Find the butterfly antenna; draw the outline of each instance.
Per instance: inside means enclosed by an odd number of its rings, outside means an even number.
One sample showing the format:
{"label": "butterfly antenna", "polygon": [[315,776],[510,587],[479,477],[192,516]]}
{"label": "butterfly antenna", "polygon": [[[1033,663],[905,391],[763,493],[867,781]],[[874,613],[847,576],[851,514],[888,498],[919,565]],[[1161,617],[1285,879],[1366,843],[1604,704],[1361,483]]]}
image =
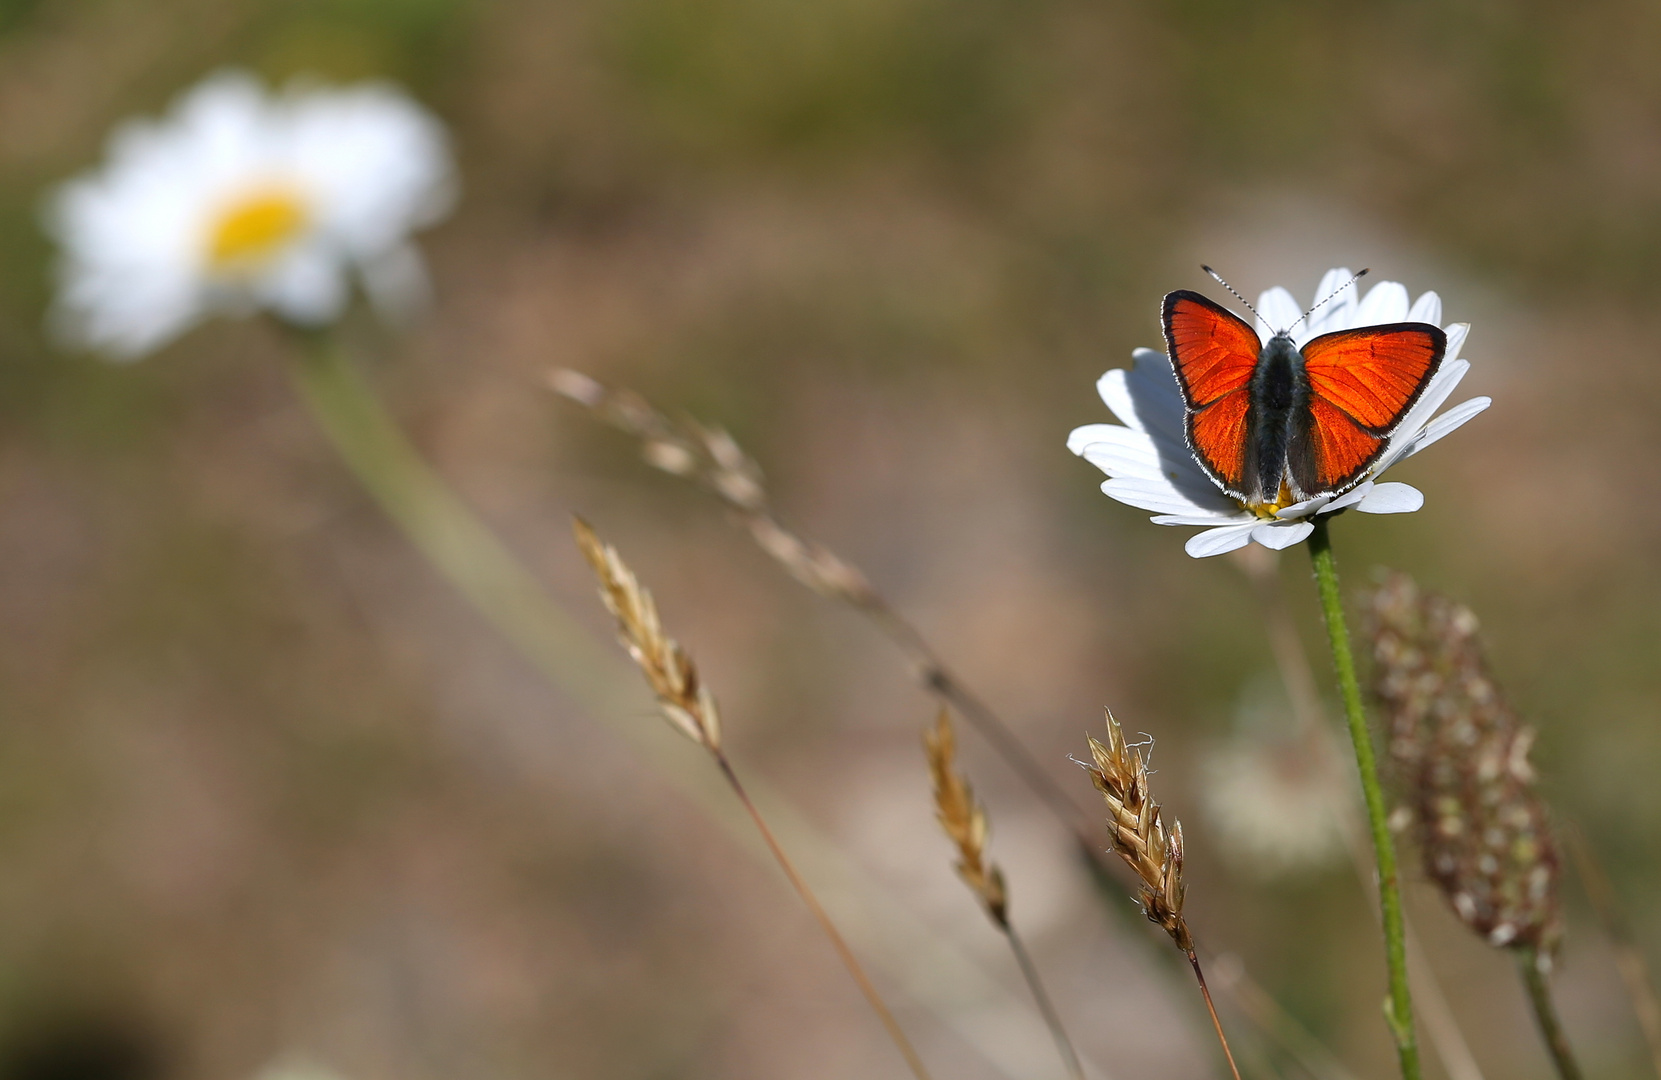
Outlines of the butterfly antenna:
{"label": "butterfly antenna", "polygon": [[1263,321],[1261,316],[1249,301],[1235,289],[1213,269],[1206,265],[1202,264],[1202,269],[1220,284],[1247,308],[1254,316]]}
{"label": "butterfly antenna", "polygon": [[1364,268],[1343,285],[1334,290],[1305,312],[1292,326],[1296,326],[1298,322],[1302,322],[1310,317],[1313,313],[1368,273],[1370,268]]}

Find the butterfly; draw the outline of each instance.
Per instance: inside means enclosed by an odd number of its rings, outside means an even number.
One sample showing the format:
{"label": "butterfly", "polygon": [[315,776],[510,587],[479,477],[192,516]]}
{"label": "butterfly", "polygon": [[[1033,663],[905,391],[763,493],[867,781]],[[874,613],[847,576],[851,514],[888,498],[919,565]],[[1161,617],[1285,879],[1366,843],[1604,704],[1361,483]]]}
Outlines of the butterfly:
{"label": "butterfly", "polygon": [[1279,508],[1319,495],[1340,493],[1356,485],[1388,445],[1388,438],[1423,392],[1444,358],[1448,338],[1437,325],[1408,321],[1321,334],[1298,347],[1288,328],[1275,332],[1265,344],[1251,325],[1198,292],[1179,290],[1165,295],[1161,312],[1164,335],[1185,405],[1185,432],[1189,448],[1206,473],[1226,493],[1253,508]]}

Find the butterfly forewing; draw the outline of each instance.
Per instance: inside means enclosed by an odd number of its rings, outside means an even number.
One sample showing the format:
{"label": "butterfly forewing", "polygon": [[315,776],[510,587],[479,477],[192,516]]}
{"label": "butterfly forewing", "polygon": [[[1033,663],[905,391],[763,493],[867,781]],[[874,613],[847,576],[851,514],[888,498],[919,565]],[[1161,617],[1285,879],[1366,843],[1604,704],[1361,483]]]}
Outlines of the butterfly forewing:
{"label": "butterfly forewing", "polygon": [[1186,428],[1189,444],[1200,464],[1231,494],[1240,495],[1244,486],[1249,444],[1250,384],[1261,344],[1253,327],[1200,294],[1181,289],[1164,297],[1162,323],[1174,370],[1187,407]]}
{"label": "butterfly forewing", "polygon": [[1310,389],[1342,409],[1361,426],[1380,434],[1391,430],[1418,398],[1448,349],[1448,335],[1428,323],[1394,323],[1387,326],[1370,326],[1323,335],[1303,346],[1303,363]]}
{"label": "butterfly forewing", "polygon": [[1303,346],[1304,370],[1310,392],[1307,446],[1290,454],[1288,462],[1294,483],[1305,494],[1337,491],[1351,486],[1386,447],[1388,436],[1423,392],[1446,352],[1446,336],[1440,328],[1424,323],[1398,323],[1337,332],[1316,337]]}

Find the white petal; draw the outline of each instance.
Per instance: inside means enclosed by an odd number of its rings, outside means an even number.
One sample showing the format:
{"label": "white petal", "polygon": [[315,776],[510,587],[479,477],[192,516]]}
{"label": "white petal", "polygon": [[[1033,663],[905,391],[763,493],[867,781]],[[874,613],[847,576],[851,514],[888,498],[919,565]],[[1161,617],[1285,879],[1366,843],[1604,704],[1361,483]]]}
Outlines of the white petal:
{"label": "white petal", "polygon": [[1111,433],[1118,431],[1130,431],[1135,435],[1146,437],[1142,432],[1133,430],[1117,424],[1096,423],[1081,426],[1074,429],[1068,434],[1067,447],[1069,451],[1080,456],[1088,446],[1097,441],[1108,441],[1117,437]]}
{"label": "white petal", "polygon": [[1457,387],[1469,369],[1469,361],[1457,360],[1449,364],[1445,364],[1430,381],[1419,401],[1414,404],[1397,428],[1386,451],[1372,469],[1372,475],[1379,475],[1410,453],[1430,419]]}
{"label": "white petal", "polygon": [[1289,292],[1281,286],[1276,286],[1260,294],[1257,306],[1258,317],[1256,327],[1260,338],[1265,342],[1276,333],[1293,327],[1302,314],[1302,310]]}
{"label": "white petal", "polygon": [[1185,552],[1193,558],[1203,558],[1223,554],[1243,547],[1250,542],[1254,523],[1249,523],[1212,528],[1191,537],[1185,544]]}
{"label": "white petal", "polygon": [[1415,301],[1407,316],[1408,321],[1414,321],[1428,323],[1437,326],[1441,326],[1442,306],[1439,295],[1433,291],[1427,291]]}
{"label": "white petal", "polygon": [[1356,316],[1356,326],[1364,326],[1405,321],[1409,310],[1409,300],[1406,288],[1400,282],[1384,281],[1374,286],[1362,301]]}
{"label": "white petal", "polygon": [[1123,427],[1116,429],[1144,442],[1140,445],[1133,442],[1097,438],[1082,449],[1081,456],[1111,477],[1142,478],[1164,480],[1165,476],[1157,453],[1148,437]]}
{"label": "white petal", "polygon": [[1256,526],[1251,530],[1250,538],[1263,546],[1276,550],[1283,550],[1305,539],[1313,531],[1314,525],[1306,520],[1286,524],[1274,523],[1264,523]]}
{"label": "white petal", "polygon": [[332,321],[339,316],[348,298],[348,289],[342,266],[334,253],[314,247],[293,252],[259,289],[260,298],[280,315],[299,324],[314,326]]}
{"label": "white petal", "polygon": [[1168,357],[1151,349],[1135,349],[1133,353],[1134,366],[1125,375],[1125,392],[1136,415],[1144,428],[1156,436],[1164,434],[1180,443],[1183,439],[1185,405]]}
{"label": "white petal", "polygon": [[1216,527],[1221,525],[1238,524],[1254,524],[1257,519],[1248,513],[1240,512],[1232,514],[1168,514],[1156,515],[1149,520],[1160,525],[1183,526]]}
{"label": "white petal", "polygon": [[1375,514],[1413,513],[1423,507],[1424,497],[1419,490],[1405,483],[1387,482],[1373,485],[1365,497],[1357,502],[1355,509],[1360,512]]}
{"label": "white petal", "polygon": [[1332,500],[1320,508],[1319,513],[1324,514],[1336,513],[1341,510],[1355,505],[1365,499],[1375,485],[1374,481],[1369,480]]}
{"label": "white petal", "polygon": [[1353,324],[1358,292],[1349,269],[1340,267],[1329,270],[1322,277],[1314,294],[1314,302],[1317,306],[1295,337],[1300,347],[1310,339],[1322,334],[1350,328]]}
{"label": "white petal", "polygon": [[1491,397],[1481,396],[1465,401],[1437,418],[1425,428],[1423,433],[1405,452],[1402,457],[1411,456],[1449,434],[1489,407],[1491,403]]}
{"label": "white petal", "polygon": [[1470,325],[1466,323],[1455,323],[1444,328],[1447,338],[1447,346],[1443,361],[1444,366],[1458,358],[1470,330]]}
{"label": "white petal", "polygon": [[1101,486],[1103,493],[1120,502],[1156,513],[1191,515],[1207,513],[1210,508],[1193,501],[1167,482],[1160,480],[1136,478],[1114,478],[1104,482]]}
{"label": "white petal", "polygon": [[1324,493],[1283,508],[1276,513],[1276,517],[1283,520],[1289,520],[1298,519],[1309,516],[1317,512],[1329,502],[1334,497]]}

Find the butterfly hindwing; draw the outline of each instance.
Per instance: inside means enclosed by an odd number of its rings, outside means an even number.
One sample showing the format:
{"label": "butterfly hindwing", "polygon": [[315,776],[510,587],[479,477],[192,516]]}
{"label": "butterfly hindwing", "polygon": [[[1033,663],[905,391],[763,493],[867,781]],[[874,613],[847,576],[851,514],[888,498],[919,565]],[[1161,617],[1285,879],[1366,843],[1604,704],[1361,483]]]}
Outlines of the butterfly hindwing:
{"label": "butterfly hindwing", "polygon": [[1397,323],[1336,332],[1318,337],[1303,345],[1304,373],[1310,390],[1307,437],[1288,457],[1294,483],[1306,494],[1341,490],[1353,484],[1386,447],[1388,436],[1420,396],[1446,354],[1446,336],[1438,327],[1423,323]]}
{"label": "butterfly hindwing", "polygon": [[1200,294],[1181,290],[1166,295],[1162,308],[1162,323],[1171,361],[1187,408],[1185,424],[1189,445],[1202,466],[1231,494],[1243,492],[1250,439],[1250,384],[1261,344],[1253,327]]}

